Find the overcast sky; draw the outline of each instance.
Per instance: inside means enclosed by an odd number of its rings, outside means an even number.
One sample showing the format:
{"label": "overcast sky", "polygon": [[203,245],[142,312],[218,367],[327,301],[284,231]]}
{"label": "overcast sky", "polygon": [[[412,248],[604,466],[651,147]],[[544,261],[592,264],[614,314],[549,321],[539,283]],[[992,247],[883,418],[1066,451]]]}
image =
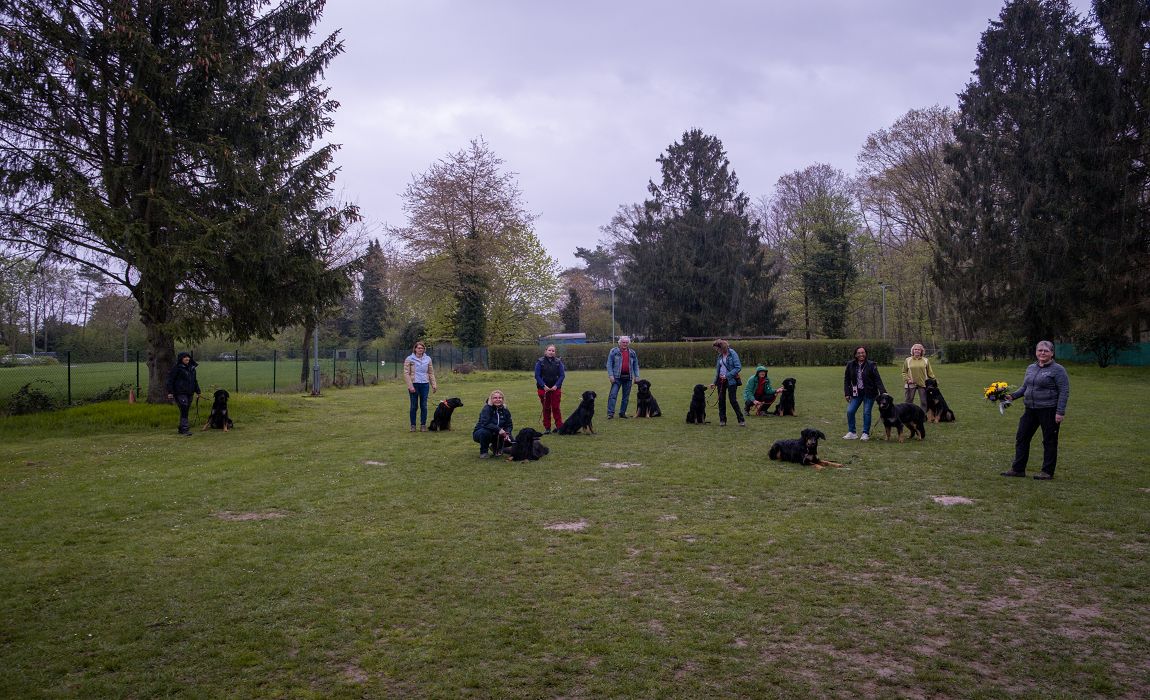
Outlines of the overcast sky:
{"label": "overcast sky", "polygon": [[400,195],[408,183],[437,160],[481,136],[517,177],[527,209],[537,214],[536,233],[548,251],[564,267],[582,264],[574,255],[576,246],[593,247],[619,205],[643,201],[648,181],[660,179],[656,159],[689,128],[720,138],[743,191],[755,200],[772,192],[778,177],[822,161],[853,175],[858,151],[867,135],[887,127],[912,108],[957,104],[957,96],[971,77],[980,35],[1001,10],[1001,0],[807,0],[791,1],[580,0],[568,3],[543,0],[329,0],[320,33],[340,29],[346,52],[329,68],[326,79],[341,106],[328,141],[342,144],[338,189],[345,199],[359,203],[368,222],[379,227],[406,223]]}

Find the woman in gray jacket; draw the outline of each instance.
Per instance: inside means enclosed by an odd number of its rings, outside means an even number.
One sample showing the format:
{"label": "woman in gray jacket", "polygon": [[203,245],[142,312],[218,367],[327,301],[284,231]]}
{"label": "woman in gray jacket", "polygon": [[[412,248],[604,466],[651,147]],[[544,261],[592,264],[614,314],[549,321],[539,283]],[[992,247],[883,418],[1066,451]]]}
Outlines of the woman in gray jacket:
{"label": "woman in gray jacket", "polygon": [[1040,427],[1043,435],[1043,464],[1041,473],[1033,477],[1038,480],[1049,480],[1053,478],[1056,466],[1059,428],[1064,417],[1069,394],[1069,380],[1066,370],[1054,360],[1054,346],[1050,341],[1042,340],[1036,346],[1036,362],[1027,368],[1022,386],[1007,396],[1011,401],[1023,396],[1025,409],[1020,419],[1016,436],[1016,452],[1010,471],[1002,472],[1002,476],[1013,477],[1025,477],[1031,440]]}

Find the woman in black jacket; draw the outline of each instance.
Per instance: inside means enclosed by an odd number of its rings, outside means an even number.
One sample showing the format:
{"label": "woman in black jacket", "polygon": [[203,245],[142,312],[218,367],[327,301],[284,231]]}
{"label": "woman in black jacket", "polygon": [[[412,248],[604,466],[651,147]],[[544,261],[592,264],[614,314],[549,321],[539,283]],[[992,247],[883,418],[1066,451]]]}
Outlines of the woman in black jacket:
{"label": "woman in black jacket", "polygon": [[513,427],[511,414],[504,404],[504,396],[502,391],[495,390],[490,393],[489,398],[482,409],[477,423],[473,432],[473,440],[480,445],[480,458],[485,459],[489,457],[488,450],[492,447],[495,455],[500,455],[504,446],[512,434]]}
{"label": "woman in black jacket", "polygon": [[177,362],[170,371],[166,383],[168,400],[174,399],[180,411],[180,415],[178,433],[183,436],[191,436],[188,418],[192,395],[201,396],[201,392],[196,375],[196,364],[188,352],[180,352],[177,358]]}
{"label": "woman in black jacket", "polygon": [[[844,376],[844,392],[847,403],[847,413],[848,433],[842,437],[849,440],[854,439],[869,440],[873,404],[880,393],[886,392],[875,362],[867,360],[867,350],[861,346],[855,349],[855,358],[846,365]],[[863,407],[863,430],[861,436],[856,433],[856,413],[861,403]]]}

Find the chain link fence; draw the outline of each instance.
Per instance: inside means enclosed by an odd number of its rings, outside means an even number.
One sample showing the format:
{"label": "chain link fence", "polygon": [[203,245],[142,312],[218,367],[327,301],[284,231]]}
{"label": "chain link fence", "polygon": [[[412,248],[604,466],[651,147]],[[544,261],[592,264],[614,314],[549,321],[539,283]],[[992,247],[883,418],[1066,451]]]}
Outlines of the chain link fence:
{"label": "chain link fence", "polygon": [[[116,360],[73,362],[70,351],[32,356],[14,354],[0,358],[0,416],[53,410],[81,404],[146,396],[149,377],[145,350],[127,351]],[[270,356],[249,355],[241,347],[208,357],[192,353],[197,365],[197,378],[205,395],[219,387],[236,392],[313,392],[313,358],[287,357],[274,350]],[[372,385],[388,379],[399,380],[404,358],[410,353],[399,350],[364,350],[328,347],[319,350],[320,387],[346,387]],[[438,372],[468,372],[489,367],[487,348],[460,348],[442,343],[428,351]]]}

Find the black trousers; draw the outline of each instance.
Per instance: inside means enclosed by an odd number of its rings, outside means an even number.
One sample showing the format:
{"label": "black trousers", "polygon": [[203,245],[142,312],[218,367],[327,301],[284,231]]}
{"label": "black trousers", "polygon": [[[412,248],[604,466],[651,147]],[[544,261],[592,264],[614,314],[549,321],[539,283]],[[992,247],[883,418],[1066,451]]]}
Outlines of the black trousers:
{"label": "black trousers", "polygon": [[726,380],[720,380],[718,385],[719,393],[718,408],[719,418],[721,422],[726,422],[726,401],[728,400],[736,415],[736,420],[740,423],[744,422],[744,418],[738,402],[738,385],[732,384]]}
{"label": "black trousers", "polygon": [[179,423],[178,432],[185,433],[190,431],[189,424],[189,411],[193,397],[191,394],[176,394],[174,398],[179,410]]}
{"label": "black trousers", "polygon": [[1040,427],[1042,431],[1043,459],[1042,472],[1054,475],[1057,460],[1059,423],[1055,422],[1056,408],[1050,408],[1026,408],[1020,418],[1017,432],[1015,457],[1011,469],[1017,472],[1025,472],[1028,463],[1031,440]]}

